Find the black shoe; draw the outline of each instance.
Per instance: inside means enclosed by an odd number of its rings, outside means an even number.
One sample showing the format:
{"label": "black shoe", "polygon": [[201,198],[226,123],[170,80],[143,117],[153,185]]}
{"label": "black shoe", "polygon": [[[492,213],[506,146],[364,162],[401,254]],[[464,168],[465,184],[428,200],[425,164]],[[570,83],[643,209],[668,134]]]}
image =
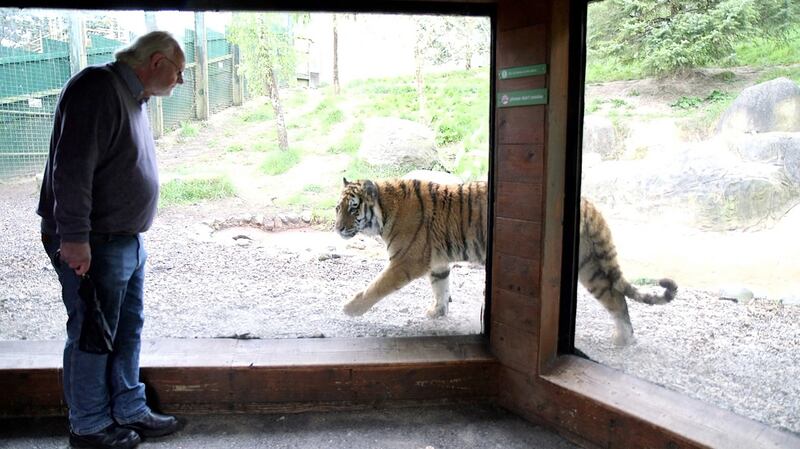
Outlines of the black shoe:
{"label": "black shoe", "polygon": [[78,435],[70,432],[69,442],[71,446],[78,448],[117,449],[128,449],[133,448],[141,442],[141,438],[135,431],[116,426],[112,425],[98,432],[85,435]]}
{"label": "black shoe", "polygon": [[148,415],[136,422],[121,425],[121,427],[132,430],[144,437],[158,437],[168,435],[174,432],[178,429],[179,423],[177,419],[173,416],[159,414],[151,411]]}

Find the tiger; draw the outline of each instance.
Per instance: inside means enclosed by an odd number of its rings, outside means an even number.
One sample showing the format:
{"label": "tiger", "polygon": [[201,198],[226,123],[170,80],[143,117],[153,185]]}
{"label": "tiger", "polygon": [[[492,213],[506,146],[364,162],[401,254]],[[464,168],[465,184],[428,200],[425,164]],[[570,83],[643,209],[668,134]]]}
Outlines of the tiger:
{"label": "tiger", "polygon": [[[335,231],[344,239],[351,238],[360,232],[366,235],[379,236],[385,243],[389,258],[385,268],[367,287],[353,296],[342,308],[347,316],[361,316],[383,298],[418,278],[427,276],[433,291],[433,302],[425,313],[430,319],[446,316],[451,298],[449,288],[450,264],[456,262],[486,263],[488,204],[487,182],[477,181],[460,184],[442,184],[414,179],[359,180],[351,182],[343,177],[343,188],[336,208]],[[580,217],[579,281],[606,308],[617,326],[612,340],[619,346],[631,344],[634,340],[625,297],[648,304],[665,304],[675,297],[678,285],[669,278],[658,281],[665,290],[662,295],[642,294],[624,278],[616,258],[616,252],[607,223],[591,202],[582,197]]]}

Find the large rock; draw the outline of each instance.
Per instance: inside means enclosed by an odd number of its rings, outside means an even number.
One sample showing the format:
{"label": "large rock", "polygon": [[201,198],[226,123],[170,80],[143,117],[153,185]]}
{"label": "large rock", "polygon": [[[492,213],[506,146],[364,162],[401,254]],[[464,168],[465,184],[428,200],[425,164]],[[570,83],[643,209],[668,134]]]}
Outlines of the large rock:
{"label": "large rock", "polygon": [[462,184],[464,180],[453,174],[441,171],[427,170],[414,170],[403,176],[403,179],[418,180],[428,182],[433,182],[439,184]]}
{"label": "large rock", "polygon": [[597,115],[587,115],[584,120],[583,141],[583,155],[598,154],[602,160],[616,159],[622,151],[622,146],[612,122],[608,118]]}
{"label": "large rock", "polygon": [[800,132],[789,133],[785,132],[776,132],[772,133],[740,135],[728,140],[728,145],[730,149],[736,152],[743,160],[770,163],[783,167],[787,178],[800,187]]}
{"label": "large rock", "polygon": [[418,123],[412,121],[394,118],[373,118],[365,121],[365,127],[360,148],[358,152],[359,157],[374,166],[389,166],[415,168],[430,168],[437,159],[437,154],[435,144],[435,134],[433,130]]}
{"label": "large rock", "polygon": [[717,126],[717,133],[760,133],[784,131],[789,132],[800,132],[800,87],[789,78],[779,78],[749,87],[744,89],[722,116]]}
{"label": "large rock", "polygon": [[710,142],[704,142],[679,151],[669,158],[632,161],[607,161],[587,173],[582,182],[582,194],[609,208],[616,208],[618,213],[637,213],[648,215],[654,212],[649,208],[656,208],[664,219],[711,230],[727,230],[771,226],[798,203],[798,187],[787,181],[782,167],[772,163],[743,161],[736,155]]}

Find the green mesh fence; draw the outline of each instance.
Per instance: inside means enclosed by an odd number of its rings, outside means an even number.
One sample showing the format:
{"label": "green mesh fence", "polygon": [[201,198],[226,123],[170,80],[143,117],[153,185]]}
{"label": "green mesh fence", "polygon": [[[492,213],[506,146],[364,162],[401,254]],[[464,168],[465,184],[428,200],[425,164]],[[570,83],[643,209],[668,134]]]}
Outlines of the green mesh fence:
{"label": "green mesh fence", "polygon": [[[54,110],[61,89],[71,75],[71,43],[67,40],[71,11],[62,11],[55,27],[63,31],[58,38],[40,38],[35,49],[26,41],[12,47],[0,45],[0,180],[17,176],[41,174],[48,151]],[[207,66],[209,111],[213,114],[233,105],[233,48],[222,33],[207,28]],[[166,132],[179,128],[182,122],[196,119],[195,78],[196,63],[195,50],[195,33],[193,29],[185,29],[181,37],[187,60],[183,85],[175,89],[172,96],[164,98],[161,104],[162,130]],[[114,51],[128,44],[134,36],[129,32],[127,40],[114,39],[90,31],[82,40],[86,46],[82,51],[87,65],[103,64],[114,60]],[[156,128],[157,102],[151,100],[149,104],[151,124]]]}
{"label": "green mesh fence", "polygon": [[43,52],[36,52],[15,48],[0,47],[0,179],[41,171],[46,156],[52,127],[52,118],[56,101],[61,87],[70,77],[69,50],[65,43],[43,39],[41,43]]}

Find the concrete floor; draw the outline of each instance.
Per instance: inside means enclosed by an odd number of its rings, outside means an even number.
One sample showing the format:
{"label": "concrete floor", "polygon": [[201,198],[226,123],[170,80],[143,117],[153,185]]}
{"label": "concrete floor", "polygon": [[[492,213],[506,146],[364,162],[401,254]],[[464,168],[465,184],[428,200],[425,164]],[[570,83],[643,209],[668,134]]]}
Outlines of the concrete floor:
{"label": "concrete floor", "polygon": [[[210,448],[233,449],[275,449],[279,448],[340,449],[480,449],[488,448],[518,449],[572,449],[578,447],[553,432],[532,424],[491,404],[460,405],[339,412],[320,412],[296,414],[256,415],[194,415],[178,416],[186,423],[178,433],[161,439],[146,441],[139,446],[144,449],[197,449]],[[62,449],[68,447],[66,419],[62,418],[0,419],[0,448],[27,449]]]}

